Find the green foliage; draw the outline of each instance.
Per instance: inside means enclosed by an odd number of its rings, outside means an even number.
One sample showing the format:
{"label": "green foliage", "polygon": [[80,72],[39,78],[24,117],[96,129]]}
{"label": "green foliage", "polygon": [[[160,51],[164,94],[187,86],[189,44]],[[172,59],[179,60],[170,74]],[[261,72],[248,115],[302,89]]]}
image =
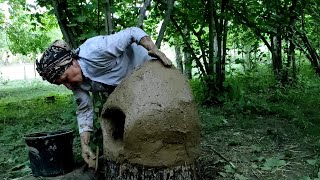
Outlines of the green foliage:
{"label": "green foliage", "polygon": [[[300,131],[305,135],[319,135],[320,115],[317,105],[320,104],[320,81],[311,68],[305,65],[301,56],[297,59],[302,65],[297,67],[299,75],[291,84],[284,85],[277,82],[272,71],[272,62],[268,51],[261,50],[263,43],[270,42],[270,36],[278,33],[287,40],[288,27],[294,28],[294,32],[306,32],[313,47],[319,46],[319,2],[309,0],[298,3],[294,11],[290,13],[290,7],[294,1],[285,0],[281,1],[230,1],[226,13],[222,14],[220,9],[222,1],[214,1],[217,13],[214,36],[221,20],[225,18],[230,19],[227,44],[226,80],[223,82],[224,92],[217,94],[208,94],[208,90],[215,87],[209,85],[210,80],[214,80],[216,73],[198,71],[200,79],[194,79],[190,81],[195,101],[200,105],[200,113],[202,121],[202,137],[208,136],[210,140],[221,139],[215,147],[235,151],[236,147],[243,147],[251,154],[257,156],[255,160],[237,159],[240,165],[245,161],[249,161],[248,169],[260,171],[264,173],[273,173],[291,163],[290,152],[280,152],[289,155],[285,158],[274,154],[270,155],[266,150],[276,144],[277,150],[285,149],[281,141],[281,132],[277,132],[276,126],[282,126],[287,131]],[[0,81],[3,85],[0,89],[0,129],[3,135],[0,142],[9,145],[0,149],[4,155],[0,159],[0,173],[6,178],[16,177],[13,171],[7,173],[5,169],[20,169],[19,173],[27,173],[24,143],[22,139],[24,133],[43,130],[50,130],[64,126],[76,129],[74,106],[71,95],[62,91],[62,94],[54,92],[52,86],[40,84],[36,82],[25,84],[18,89],[11,87],[11,82],[3,81],[0,75]],[[210,60],[209,67],[215,63],[217,59],[209,59],[209,47],[208,6],[207,1],[176,1],[172,16],[172,20],[165,34],[164,40],[173,45],[181,47],[187,52],[192,53],[193,62],[189,66],[195,65],[198,69]],[[26,11],[24,1],[9,0],[14,10],[11,17],[12,23],[6,30],[7,34],[0,35],[3,42],[8,36],[10,48],[13,52],[25,54],[42,51],[50,41],[58,35],[56,22],[51,13],[35,14]],[[104,1],[95,0],[91,1],[75,0],[77,1],[63,1],[70,13],[63,17],[79,43],[93,36],[104,33]],[[136,26],[139,9],[141,2],[130,0],[121,1],[115,0],[111,7],[116,32],[130,26]],[[153,1],[144,24],[144,29],[156,39],[156,29],[165,15],[166,5],[165,1]],[[208,169],[215,168],[218,163],[223,164],[221,170],[213,169],[221,176],[232,179],[251,179],[238,167],[226,164],[227,160],[223,160],[214,163],[210,162],[203,167]],[[319,163],[317,158],[311,158],[303,161],[305,165],[313,166],[316,172],[305,179],[318,178]],[[225,103],[214,107],[201,107],[209,98],[215,98],[219,101]],[[260,138],[255,140],[254,133],[247,141],[243,139],[249,134],[251,129],[255,134],[257,129],[264,135]],[[100,99],[96,104],[95,112],[99,114],[101,105],[104,100]],[[51,4],[44,0],[39,0],[42,6],[52,9]],[[50,103],[45,100],[48,95],[56,97],[55,102]],[[293,15],[298,15],[295,23],[289,22]],[[320,146],[314,140],[313,148],[317,150]],[[241,130],[230,135],[235,127]],[[204,161],[211,158],[214,153],[210,152],[208,156]],[[271,140],[264,144],[260,142],[267,139]],[[4,19],[0,12],[0,24]],[[297,58],[301,49],[296,49]],[[282,31],[278,32],[276,27],[281,27]],[[99,128],[99,123],[95,122],[95,126]],[[12,154],[16,154],[18,158],[12,157]],[[298,46],[300,41],[294,41]],[[6,47],[0,43],[0,48]],[[267,124],[272,123],[271,129]],[[263,38],[268,41],[262,43]],[[217,135],[219,131],[225,133]],[[213,70],[212,66],[206,69]],[[197,65],[194,60],[199,60]],[[241,157],[246,155],[241,152]],[[92,141],[100,141],[98,138]],[[230,156],[231,161],[235,158]],[[269,179],[263,177],[259,179]]]}
{"label": "green foliage", "polygon": [[51,43],[51,39],[49,33],[53,29],[57,27],[54,20],[54,16],[50,15],[47,13],[39,14],[41,13],[30,14],[30,11],[26,11],[21,9],[17,9],[12,13],[11,20],[11,24],[6,27],[6,32],[9,40],[9,47],[11,52],[15,54],[18,53],[25,55],[31,54],[35,54],[41,52]]}
{"label": "green foliage", "polygon": [[120,30],[124,28],[133,26],[137,26],[138,22],[139,8],[140,6],[132,0],[114,0],[113,3],[112,10],[116,16],[114,19],[115,28],[118,30]]}
{"label": "green foliage", "polygon": [[0,30],[2,30],[4,24],[5,16],[4,11],[0,10]]}
{"label": "green foliage", "polygon": [[317,48],[320,46],[319,35],[319,27],[315,25],[318,24],[320,19],[319,18],[319,11],[320,3],[319,1],[315,1],[309,0],[305,2],[309,4],[305,5],[305,10],[304,12],[306,13],[305,20],[305,24],[303,24],[305,29],[305,31],[310,39],[310,43],[315,47]]}
{"label": "green foliage", "polygon": [[[75,0],[77,1],[69,1],[67,2],[68,6],[71,14],[69,15],[68,20],[69,20],[67,26],[72,27],[74,30],[75,36],[79,42],[81,42],[89,38],[100,34],[104,34],[104,28],[103,13],[102,8],[99,12],[98,7],[98,1],[97,0],[84,2],[85,1],[79,0]],[[103,5],[101,2],[100,6],[103,7]]]}
{"label": "green foliage", "polygon": [[[89,1],[77,0],[75,1],[71,1],[59,2],[63,8],[67,7],[64,14],[60,18],[70,30],[75,38],[76,43],[79,45],[87,39],[97,35],[102,35],[106,34],[105,29],[105,2],[97,0]],[[138,17],[140,8],[143,2],[139,2],[132,0],[116,0],[111,2],[111,7],[110,7],[112,15],[113,27],[114,32],[133,26],[137,26],[138,22]],[[156,19],[148,18],[145,23],[145,31],[151,35],[155,35],[155,26],[160,20]],[[45,0],[38,0],[39,5],[52,9],[51,4]],[[150,9],[149,13],[152,14],[152,9]]]}
{"label": "green foliage", "polygon": [[[209,41],[208,28],[208,23],[205,23],[207,17],[207,13],[206,4],[202,1],[190,1],[184,0],[176,3],[172,16],[178,25],[176,26],[171,22],[166,31],[167,36],[163,39],[169,43],[174,46],[178,46],[182,47],[184,51],[190,52],[194,52],[197,57],[192,57],[194,60],[200,56],[203,55],[203,56],[208,55],[208,44],[204,43]],[[164,4],[159,3],[154,16],[159,17],[163,16],[165,8],[161,8]],[[207,61],[207,57],[202,58]],[[194,32],[200,33],[198,34]]]}
{"label": "green foliage", "polygon": [[[306,160],[308,164],[314,167],[314,172],[312,176],[310,177],[314,177],[314,180],[319,180],[320,178],[320,173],[319,169],[320,165],[319,157],[318,157],[314,159],[310,159]],[[304,177],[301,178],[303,179],[312,179],[308,176],[304,176]]]}
{"label": "green foliage", "polygon": [[[221,23],[224,19],[229,20],[228,29],[227,49],[229,54],[235,49],[240,54],[227,57],[227,64],[222,64],[222,67],[226,67],[225,75],[228,77],[235,72],[240,71],[244,74],[249,73],[262,63],[271,64],[271,58],[267,57],[270,52],[264,52],[258,48],[264,43],[269,46],[270,36],[279,33],[285,38],[288,37],[286,33],[277,32],[277,27],[287,28],[292,25],[291,19],[294,17],[301,18],[305,7],[300,1],[295,7],[289,0],[278,2],[264,1],[258,2],[250,0],[251,1],[233,1],[229,3],[224,14],[220,9],[223,5],[223,1],[215,1],[213,5],[216,10],[213,27],[214,36],[218,35]],[[215,79],[220,77],[212,70],[214,65],[222,59],[209,59],[209,23],[207,19],[209,11],[208,2],[202,1],[176,1],[171,20],[172,20],[167,29],[164,40],[175,46],[181,46],[185,51],[191,53],[193,62],[189,64],[194,65],[198,68],[200,76],[203,78],[207,85],[206,91],[213,91],[205,95],[207,99],[213,99],[216,101],[220,101],[230,95],[230,86],[228,82],[224,82],[224,87],[220,87],[222,83]],[[61,17],[70,29],[79,44],[90,37],[100,34],[104,34],[104,15],[105,7],[101,1],[91,1],[85,2],[81,0],[61,2],[61,7],[66,7],[66,13]],[[111,2],[111,11],[113,16],[114,28],[117,31],[130,26],[136,26],[139,12],[142,2],[133,1],[133,0],[120,1],[116,0]],[[165,15],[167,4],[163,1],[157,1],[152,3],[145,21],[145,30],[155,37],[155,29],[162,20]],[[49,8],[52,5],[43,0],[37,1],[43,6]],[[241,64],[243,67],[243,71],[236,68],[233,64]],[[244,53],[246,57],[238,57]],[[225,81],[222,76],[221,81]],[[217,91],[227,91],[217,93]],[[308,4],[312,2],[307,1]]]}
{"label": "green foliage", "polygon": [[265,170],[271,170],[275,168],[279,168],[286,165],[286,162],[285,161],[278,158],[269,158],[265,160],[265,163],[264,163],[262,168],[260,169]]}
{"label": "green foliage", "polygon": [[[229,88],[222,97],[224,102],[223,107],[223,112],[230,114],[239,114],[252,117],[257,116],[275,116],[287,119],[292,123],[309,133],[315,135],[319,135],[319,121],[320,115],[319,111],[315,106],[316,104],[320,104],[320,98],[319,94],[320,88],[320,79],[315,75],[313,73],[309,66],[301,66],[301,75],[295,84],[288,86],[283,86],[277,83],[271,71],[265,67],[261,66],[255,71],[249,73],[230,76],[226,82]],[[206,99],[206,89],[204,84],[198,78],[190,82],[192,88],[195,101],[199,104],[203,104]],[[219,116],[206,119],[208,122],[207,127],[209,127],[208,131],[210,131],[210,127],[216,127],[224,123]],[[246,123],[244,121],[240,123]]]}
{"label": "green foliage", "polygon": [[7,49],[8,47],[7,48],[8,44],[7,40],[8,42],[7,35],[3,29],[4,28],[0,27],[0,38],[1,42],[4,42],[0,44],[0,49],[1,51],[0,52],[4,50],[1,49]]}
{"label": "green foliage", "polygon": [[91,147],[95,148],[95,147],[99,146],[100,150],[103,150],[103,147],[100,146],[103,144],[103,139],[102,130],[100,124],[99,116],[101,113],[103,106],[107,99],[106,95],[104,93],[98,92],[93,92],[95,93],[91,93],[93,102],[94,110],[94,130],[92,133]]}
{"label": "green foliage", "polygon": [[205,92],[206,88],[205,82],[204,84],[200,79],[194,79],[190,80],[190,86],[192,90],[195,102],[199,103],[197,104],[202,104],[206,99],[206,90]]}

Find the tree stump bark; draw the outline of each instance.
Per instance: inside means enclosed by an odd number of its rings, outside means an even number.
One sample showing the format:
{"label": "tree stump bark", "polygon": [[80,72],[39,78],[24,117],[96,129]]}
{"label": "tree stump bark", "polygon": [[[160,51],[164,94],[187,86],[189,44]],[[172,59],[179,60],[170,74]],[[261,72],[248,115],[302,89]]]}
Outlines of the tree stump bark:
{"label": "tree stump bark", "polygon": [[128,163],[124,163],[120,164],[113,161],[107,160],[105,160],[105,180],[141,180],[145,179],[150,180],[196,180],[196,172],[195,165],[184,165],[173,167],[147,167],[139,165],[136,165]]}

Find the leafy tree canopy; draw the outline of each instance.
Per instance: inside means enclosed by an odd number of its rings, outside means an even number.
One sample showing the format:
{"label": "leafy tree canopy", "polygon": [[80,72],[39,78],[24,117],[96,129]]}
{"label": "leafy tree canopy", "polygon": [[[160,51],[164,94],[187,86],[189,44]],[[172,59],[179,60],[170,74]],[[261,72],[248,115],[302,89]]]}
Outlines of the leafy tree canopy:
{"label": "leafy tree canopy", "polygon": [[10,16],[7,23],[4,24],[2,23],[4,29],[8,40],[8,46],[10,50],[14,55],[18,53],[24,55],[34,55],[44,50],[48,45],[52,41],[53,35],[57,36],[57,31],[55,31],[58,27],[54,16],[45,9],[41,9],[34,4],[28,4],[24,1],[9,1],[10,8],[9,9]]}

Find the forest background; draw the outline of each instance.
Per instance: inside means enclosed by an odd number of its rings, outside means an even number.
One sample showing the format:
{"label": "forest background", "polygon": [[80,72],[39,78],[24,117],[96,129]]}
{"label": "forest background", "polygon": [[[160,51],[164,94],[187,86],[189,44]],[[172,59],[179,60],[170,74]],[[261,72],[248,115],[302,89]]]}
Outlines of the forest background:
{"label": "forest background", "polygon": [[[38,0],[37,2],[16,0],[0,0],[1,5],[0,18],[0,68],[8,67],[18,63],[29,63],[33,65],[41,53],[54,39],[63,37],[74,49],[88,38],[98,35],[111,34],[127,27],[136,26],[145,30],[166,53],[171,53],[176,67],[188,78],[198,105],[202,121],[202,147],[203,153],[199,159],[199,177],[203,179],[219,178],[226,179],[319,179],[319,151],[320,147],[319,134],[320,102],[319,87],[320,83],[319,44],[320,0],[283,0],[279,1],[265,0],[256,1],[252,0],[143,0],[94,0],[90,1],[82,0]],[[69,91],[62,87],[56,87],[40,81],[36,74],[31,80],[25,75],[22,81],[14,81],[0,72],[0,106],[1,150],[4,154],[0,158],[0,171],[6,179],[30,174],[23,135],[28,132],[51,130],[62,124],[75,129],[74,104]],[[57,100],[53,102],[47,102],[47,96],[55,96]],[[41,106],[41,112],[36,108]]]}

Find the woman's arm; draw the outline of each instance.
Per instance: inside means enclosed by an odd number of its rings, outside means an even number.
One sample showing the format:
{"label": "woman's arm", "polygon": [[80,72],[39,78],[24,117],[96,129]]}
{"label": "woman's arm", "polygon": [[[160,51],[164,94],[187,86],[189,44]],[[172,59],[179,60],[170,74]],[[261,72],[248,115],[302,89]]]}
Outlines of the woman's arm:
{"label": "woman's arm", "polygon": [[160,59],[166,67],[167,66],[171,66],[172,64],[172,62],[167,58],[165,54],[161,52],[153,42],[149,36],[146,36],[142,38],[141,39],[139,43],[141,45],[149,51],[149,55]]}
{"label": "woman's arm", "polygon": [[99,45],[98,46],[98,51],[104,53],[105,56],[108,57],[114,58],[119,56],[123,54],[123,53],[132,43],[136,43],[142,46],[149,51],[149,55],[157,58],[161,60],[165,66],[169,66],[173,63],[167,58],[165,54],[161,52],[153,42],[149,36],[149,35],[145,33],[142,29],[135,27],[131,27],[118,32],[112,35],[102,36],[100,36],[97,43],[90,43],[93,44],[101,44]]}
{"label": "woman's arm", "polygon": [[92,43],[90,44],[95,44],[98,46],[98,50],[103,53],[104,53],[105,56],[113,58],[118,57],[123,54],[123,53],[132,43],[136,43],[138,44],[143,37],[148,36],[142,29],[136,27],[132,27],[123,30],[111,35],[103,36],[99,36],[96,43]]}
{"label": "woman's arm", "polygon": [[76,111],[80,136],[82,153],[82,156],[84,160],[89,166],[90,167],[94,167],[95,165],[95,161],[96,157],[95,155],[92,151],[89,145],[91,132],[93,131],[93,116],[94,112],[93,111],[93,105],[88,91],[85,91],[81,89],[74,89],[73,91],[77,105],[77,113]]}

